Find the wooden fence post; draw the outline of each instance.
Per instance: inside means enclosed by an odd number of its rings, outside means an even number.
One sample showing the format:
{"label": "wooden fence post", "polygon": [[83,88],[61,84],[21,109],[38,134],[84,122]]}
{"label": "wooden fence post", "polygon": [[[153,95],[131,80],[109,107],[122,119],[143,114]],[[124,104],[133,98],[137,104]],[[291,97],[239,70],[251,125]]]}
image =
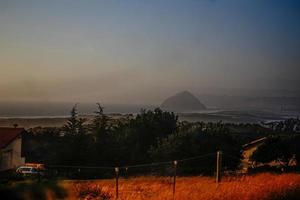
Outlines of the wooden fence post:
{"label": "wooden fence post", "polygon": [[221,180],[221,176],[222,160],[222,153],[223,152],[219,151],[217,153],[217,159],[216,174],[216,183],[218,184]]}
{"label": "wooden fence post", "polygon": [[119,167],[115,167],[115,171],[116,183],[116,198],[117,200],[119,196],[118,191],[119,193],[118,189],[119,190],[118,186],[119,172]]}
{"label": "wooden fence post", "polygon": [[125,179],[128,179],[128,167],[126,167],[125,170]]}
{"label": "wooden fence post", "polygon": [[173,183],[173,200],[175,199],[176,184],[177,169],[177,161],[175,161],[177,160],[173,161],[174,168]]}

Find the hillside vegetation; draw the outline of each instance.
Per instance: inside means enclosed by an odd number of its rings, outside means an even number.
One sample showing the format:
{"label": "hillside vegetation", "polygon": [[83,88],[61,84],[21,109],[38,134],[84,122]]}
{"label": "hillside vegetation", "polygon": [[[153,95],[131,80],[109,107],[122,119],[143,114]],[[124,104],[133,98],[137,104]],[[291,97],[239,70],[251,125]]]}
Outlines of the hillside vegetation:
{"label": "hillside vegetation", "polygon": [[[267,163],[275,160],[282,164],[282,168],[289,168],[288,161],[294,157],[299,162],[300,134],[292,129],[274,129],[256,124],[233,124],[220,122],[214,123],[194,122],[196,123],[178,121],[178,116],[171,112],[164,111],[158,108],[154,110],[143,110],[134,117],[123,119],[112,119],[103,113],[103,109],[99,104],[91,123],[86,123],[87,119],[78,116],[76,105],[72,110],[71,115],[63,128],[37,128],[31,129],[23,136],[24,142],[23,154],[26,158],[27,162],[42,163],[46,165],[53,176],[87,179],[92,178],[107,178],[112,177],[105,172],[78,169],[84,167],[75,167],[73,166],[116,167],[123,167],[147,163],[166,162],[177,160],[184,160],[178,168],[179,175],[214,175],[215,154],[219,149],[224,153],[223,170],[239,170],[242,159],[242,149],[244,144],[263,137],[269,138],[264,145],[259,148],[252,158],[252,162]],[[169,166],[159,169],[155,175],[169,175]],[[136,169],[129,175],[150,175],[143,169]],[[188,161],[186,158],[210,155],[210,156]],[[272,153],[274,149],[275,146],[276,154]]]}

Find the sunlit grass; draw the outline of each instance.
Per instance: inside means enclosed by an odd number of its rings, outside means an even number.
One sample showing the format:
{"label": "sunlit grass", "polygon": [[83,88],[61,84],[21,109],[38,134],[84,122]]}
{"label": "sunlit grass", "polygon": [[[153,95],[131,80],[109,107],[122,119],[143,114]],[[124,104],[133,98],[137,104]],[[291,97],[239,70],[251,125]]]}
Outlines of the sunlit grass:
{"label": "sunlit grass", "polygon": [[[293,200],[300,199],[300,174],[287,174],[277,175],[265,173],[253,176],[231,177],[224,178],[221,183],[217,186],[214,178],[204,177],[180,177],[177,179],[175,199],[182,200],[200,200],[280,200],[278,199]],[[173,199],[172,188],[172,179],[164,177],[136,177],[138,178],[124,179],[120,179],[119,190],[119,199],[124,200],[140,200],[144,199],[157,200],[162,200]],[[115,199],[115,180],[111,180],[86,181],[78,182],[74,181],[62,183],[63,187],[67,189],[70,199]]]}

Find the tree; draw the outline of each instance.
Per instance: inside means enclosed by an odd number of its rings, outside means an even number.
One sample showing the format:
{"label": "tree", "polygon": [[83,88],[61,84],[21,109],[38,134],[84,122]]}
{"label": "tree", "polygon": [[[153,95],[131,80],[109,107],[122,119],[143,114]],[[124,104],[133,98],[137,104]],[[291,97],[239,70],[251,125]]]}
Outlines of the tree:
{"label": "tree", "polygon": [[300,136],[299,134],[295,134],[293,135],[292,135],[286,139],[287,144],[291,152],[293,158],[294,155],[297,161],[297,164],[299,167],[300,163]]}
{"label": "tree", "polygon": [[[101,135],[106,135],[106,134],[108,131],[109,127],[108,123],[109,119],[104,113],[104,109],[99,102],[98,104],[97,102],[97,108],[98,110],[94,112],[96,114],[93,120],[92,125],[92,130],[96,135],[97,137],[101,137]],[[101,138],[96,138],[99,139]]]}
{"label": "tree", "polygon": [[229,135],[219,132],[207,132],[205,129],[205,133],[202,129],[203,124],[194,123],[181,123],[176,133],[170,135],[166,138],[160,140],[157,146],[152,146],[149,152],[153,161],[178,160],[201,155],[207,155],[200,159],[195,159],[181,163],[179,170],[182,170],[181,173],[196,174],[204,173],[205,174],[213,174],[215,167],[215,154],[218,150],[222,150],[222,152],[231,155],[239,159],[230,160],[230,162],[224,162],[224,168],[230,169],[234,169],[238,166],[240,162],[239,158],[241,158],[240,147],[236,141],[232,139]]}
{"label": "tree", "polygon": [[98,104],[97,102],[97,110],[93,113],[96,113],[91,126],[91,131],[95,140],[94,147],[94,151],[93,155],[98,159],[95,160],[95,164],[102,165],[110,164],[110,161],[112,153],[110,150],[111,148],[112,139],[111,128],[109,122],[109,118],[108,116],[104,114],[104,109],[99,102]]}
{"label": "tree", "polygon": [[86,119],[78,117],[77,105],[78,104],[74,105],[70,113],[71,115],[67,123],[63,128],[65,135],[63,138],[63,149],[61,153],[62,163],[67,164],[77,165],[86,164],[87,161],[89,157],[90,149],[91,145],[92,145],[90,136],[88,135],[87,134],[87,130],[84,124],[86,121]]}
{"label": "tree", "polygon": [[130,143],[131,153],[130,157],[137,162],[147,161],[149,158],[148,151],[151,146],[156,144],[158,140],[166,137],[176,131],[178,118],[174,113],[166,112],[158,108],[153,111],[149,110],[141,110],[140,114],[137,115],[135,119],[130,120],[128,125],[130,129],[130,133],[129,137]]}
{"label": "tree", "polygon": [[85,130],[84,124],[86,121],[87,120],[83,118],[79,118],[78,115],[77,104],[75,104],[72,108],[70,114],[71,115],[69,119],[68,120],[67,124],[63,128],[66,134],[71,135],[85,134],[86,132],[86,128]]}
{"label": "tree", "polygon": [[60,158],[61,141],[62,137],[60,135],[60,129],[58,128],[45,128],[37,127],[29,130],[22,136],[22,153],[26,158],[26,162],[40,163],[49,164],[60,164]]}

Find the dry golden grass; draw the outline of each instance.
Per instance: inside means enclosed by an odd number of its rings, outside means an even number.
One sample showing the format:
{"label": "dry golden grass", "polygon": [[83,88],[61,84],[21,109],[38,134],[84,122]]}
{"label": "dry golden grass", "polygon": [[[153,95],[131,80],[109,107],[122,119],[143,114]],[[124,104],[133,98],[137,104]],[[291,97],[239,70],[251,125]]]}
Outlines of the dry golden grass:
{"label": "dry golden grass", "polygon": [[[204,177],[183,177],[177,178],[176,192],[175,199],[180,200],[265,200],[293,200],[300,199],[300,174],[289,174],[275,175],[267,173],[251,176],[247,176],[232,178],[224,178],[222,182],[217,187],[214,178]],[[139,177],[126,180],[121,178],[119,188],[119,200],[143,200],[147,199],[152,200],[169,200],[173,199],[172,192],[172,179],[163,177]],[[78,181],[63,182],[63,187],[66,188],[69,194],[69,199],[115,199],[115,184],[114,180],[99,180],[97,181],[86,181],[76,182]]]}

